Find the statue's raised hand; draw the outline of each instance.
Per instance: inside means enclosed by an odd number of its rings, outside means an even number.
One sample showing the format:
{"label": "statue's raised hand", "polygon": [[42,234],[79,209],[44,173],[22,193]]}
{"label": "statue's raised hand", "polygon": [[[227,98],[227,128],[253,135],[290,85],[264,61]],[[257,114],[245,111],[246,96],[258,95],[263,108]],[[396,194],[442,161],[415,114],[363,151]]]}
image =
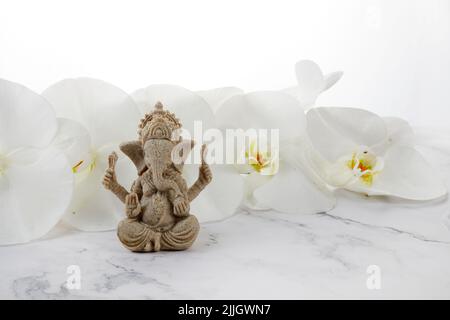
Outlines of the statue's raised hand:
{"label": "statue's raised hand", "polygon": [[126,196],[125,201],[125,205],[126,213],[128,218],[137,218],[141,212],[141,207],[139,201],[138,195],[135,193],[131,193]]}
{"label": "statue's raised hand", "polygon": [[209,184],[212,180],[212,172],[209,165],[207,164],[205,159],[206,157],[207,152],[207,148],[206,144],[202,144],[201,154],[201,158],[202,162],[199,171],[199,179],[204,185]]}
{"label": "statue's raised hand", "polygon": [[118,159],[117,153],[113,152],[109,155],[108,160],[108,164],[109,164],[108,168],[105,173],[102,183],[106,189],[111,190],[115,188],[118,184],[115,171],[115,166]]}

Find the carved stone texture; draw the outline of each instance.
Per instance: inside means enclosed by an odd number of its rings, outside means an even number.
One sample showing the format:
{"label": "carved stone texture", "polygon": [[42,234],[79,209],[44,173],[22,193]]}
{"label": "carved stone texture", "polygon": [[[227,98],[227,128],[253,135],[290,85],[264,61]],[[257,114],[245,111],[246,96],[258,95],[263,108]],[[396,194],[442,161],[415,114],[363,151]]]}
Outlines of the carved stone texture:
{"label": "carved stone texture", "polygon": [[197,237],[199,230],[199,224],[197,218],[190,214],[190,204],[213,178],[209,165],[205,162],[206,146],[202,146],[202,159],[197,180],[189,189],[182,175],[183,164],[193,146],[193,141],[174,138],[181,127],[180,121],[171,113],[165,110],[159,101],[155,106],[154,111],[148,114],[142,119],[138,130],[139,140],[124,143],[120,145],[121,151],[127,155],[136,166],[138,175],[130,192],[118,183],[115,171],[115,166],[118,156],[114,151],[109,157],[109,167],[106,171],[103,181],[104,187],[112,192],[124,203],[126,216],[119,224],[117,232],[119,238],[123,245],[131,251],[146,252],[165,250],[184,250],[189,248]]}

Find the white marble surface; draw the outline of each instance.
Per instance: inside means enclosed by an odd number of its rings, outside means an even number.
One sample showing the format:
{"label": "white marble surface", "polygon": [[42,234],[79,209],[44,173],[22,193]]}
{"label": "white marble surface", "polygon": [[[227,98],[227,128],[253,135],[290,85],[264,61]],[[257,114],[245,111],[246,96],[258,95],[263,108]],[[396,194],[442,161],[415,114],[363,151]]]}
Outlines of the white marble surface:
{"label": "white marble surface", "polygon": [[[423,204],[368,198],[341,191],[336,209],[327,214],[307,215],[290,215],[274,212],[249,212],[242,210],[228,220],[203,225],[199,239],[191,249],[185,252],[165,252],[149,254],[132,253],[121,247],[114,232],[82,233],[59,226],[46,239],[19,246],[0,247],[0,298],[13,299],[109,299],[113,298],[128,299],[247,299],[360,298],[450,298],[450,231],[445,224],[449,208],[448,199]],[[67,276],[66,270],[69,265],[79,265],[81,272],[81,290],[68,290],[65,286]],[[366,270],[369,265],[378,265],[381,270],[381,290],[369,290],[366,285],[367,276]]]}

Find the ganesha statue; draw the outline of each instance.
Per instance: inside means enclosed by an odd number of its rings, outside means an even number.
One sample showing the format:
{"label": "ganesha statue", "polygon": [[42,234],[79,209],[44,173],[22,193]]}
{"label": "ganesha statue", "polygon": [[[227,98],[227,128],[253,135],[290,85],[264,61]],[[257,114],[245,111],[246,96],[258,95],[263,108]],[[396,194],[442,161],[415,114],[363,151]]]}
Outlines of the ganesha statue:
{"label": "ganesha statue", "polygon": [[126,218],[119,223],[117,233],[120,240],[125,247],[132,251],[139,252],[148,252],[164,250],[184,250],[189,248],[195,240],[199,232],[199,223],[196,217],[190,214],[190,204],[212,179],[211,169],[205,160],[206,147],[202,145],[202,153],[198,179],[192,186],[188,187],[182,175],[183,164],[194,144],[192,140],[184,140],[178,135],[181,124],[175,115],[165,110],[159,101],[154,107],[154,111],[148,114],[142,119],[138,130],[139,140],[122,143],[120,147],[121,151],[129,157],[136,166],[138,176],[131,188],[130,192],[118,183],[115,170],[115,164],[118,158],[116,153],[112,153],[109,157],[109,167],[106,171],[103,182],[104,187],[112,192],[124,203]]}

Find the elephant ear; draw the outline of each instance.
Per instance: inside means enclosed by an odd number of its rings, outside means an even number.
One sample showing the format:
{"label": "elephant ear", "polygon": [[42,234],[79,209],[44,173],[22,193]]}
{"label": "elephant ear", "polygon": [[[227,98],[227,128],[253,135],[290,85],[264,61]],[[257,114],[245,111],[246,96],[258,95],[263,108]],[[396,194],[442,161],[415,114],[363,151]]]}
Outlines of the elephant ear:
{"label": "elephant ear", "polygon": [[141,142],[139,141],[131,141],[129,142],[121,143],[119,147],[122,152],[128,156],[135,165],[138,171],[139,176],[140,175],[146,171],[147,167],[144,161],[144,153]]}
{"label": "elephant ear", "polygon": [[181,142],[177,143],[174,147],[172,151],[172,155],[173,165],[178,172],[182,173],[182,170],[185,162],[195,144],[195,140],[181,140]]}

